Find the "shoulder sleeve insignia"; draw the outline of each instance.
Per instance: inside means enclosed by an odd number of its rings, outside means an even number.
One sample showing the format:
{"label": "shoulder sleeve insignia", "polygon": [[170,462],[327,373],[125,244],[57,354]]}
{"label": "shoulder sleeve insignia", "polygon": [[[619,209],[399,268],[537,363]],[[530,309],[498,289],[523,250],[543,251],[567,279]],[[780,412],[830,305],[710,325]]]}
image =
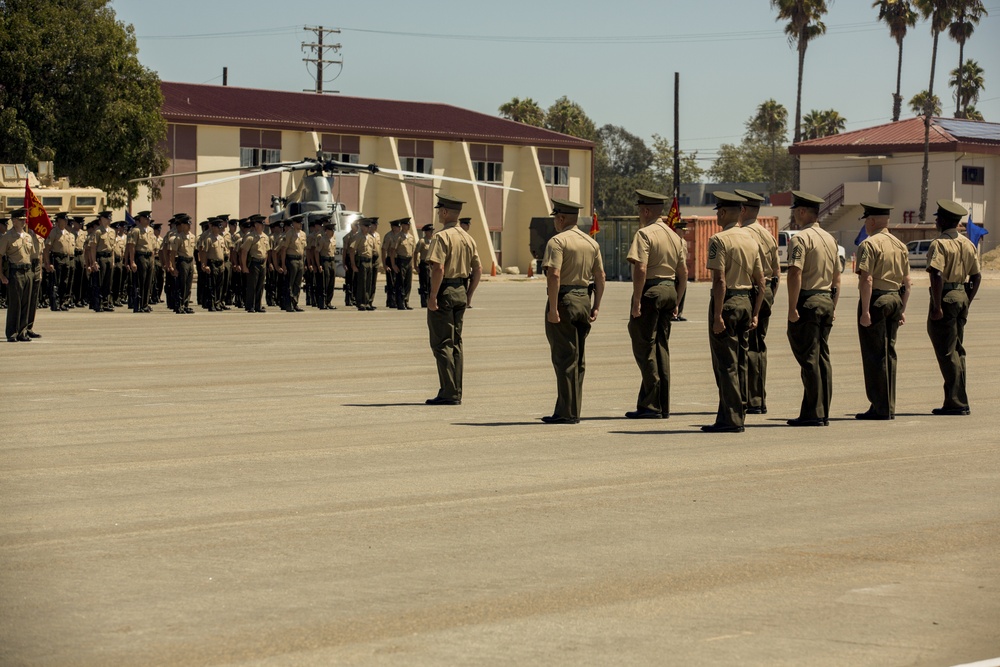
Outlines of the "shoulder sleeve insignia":
{"label": "shoulder sleeve insignia", "polygon": [[713,239],[710,243],[707,256],[709,260],[716,259],[719,250],[717,241]]}

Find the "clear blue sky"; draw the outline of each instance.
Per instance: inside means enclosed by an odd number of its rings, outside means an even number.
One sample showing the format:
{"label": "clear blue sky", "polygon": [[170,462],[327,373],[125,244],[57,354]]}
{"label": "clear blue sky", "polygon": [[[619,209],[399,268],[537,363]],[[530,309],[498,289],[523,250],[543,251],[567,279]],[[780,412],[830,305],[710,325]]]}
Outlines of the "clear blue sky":
{"label": "clear blue sky", "polygon": [[[788,107],[790,139],[795,103],[796,59],[767,0],[574,0],[508,0],[492,3],[464,0],[356,0],[352,2],[247,0],[113,0],[119,19],[135,26],[142,62],[168,81],[221,84],[222,67],[229,67],[229,85],[294,91],[314,87],[300,44],[314,37],[302,29],[304,25],[342,28],[342,34],[328,37],[342,44],[343,69],[330,65],[327,89],[353,96],[443,102],[491,114],[510,97],[532,97],[545,108],[562,94],[579,103],[597,124],[617,124],[648,140],[655,133],[673,138],[673,72],[681,72],[681,148],[711,159],[721,143],[739,142],[746,122],[760,102],[771,97]],[[802,110],[835,108],[848,120],[848,131],[890,121],[898,51],[869,0],[833,0],[826,22],[829,33],[810,44],[806,59]],[[977,106],[988,121],[1000,122],[1000,0],[985,0],[990,15],[982,20],[964,52],[986,70],[986,88]],[[902,92],[905,101],[928,85],[932,41],[928,25],[921,21],[905,39]],[[941,37],[934,89],[949,117],[955,111],[947,79],[958,61],[958,44]],[[912,116],[904,102],[903,118]]]}

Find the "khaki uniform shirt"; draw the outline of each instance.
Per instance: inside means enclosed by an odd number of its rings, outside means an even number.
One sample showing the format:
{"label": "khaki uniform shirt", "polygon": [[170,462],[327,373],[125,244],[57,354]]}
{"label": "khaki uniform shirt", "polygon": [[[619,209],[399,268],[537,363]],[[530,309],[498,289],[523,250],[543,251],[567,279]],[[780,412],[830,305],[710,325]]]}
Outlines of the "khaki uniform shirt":
{"label": "khaki uniform shirt", "polygon": [[417,263],[426,262],[427,255],[429,250],[430,240],[422,238],[416,242],[414,254],[414,261]]}
{"label": "khaki uniform shirt", "polygon": [[11,226],[5,234],[0,235],[0,257],[6,258],[9,264],[29,264],[32,256],[33,248],[33,243],[28,232],[23,230],[19,235]]}
{"label": "khaki uniform shirt", "polygon": [[87,239],[87,235],[84,229],[79,229],[75,234],[75,240],[74,251],[78,250],[83,252]]}
{"label": "khaki uniform shirt", "polygon": [[909,271],[908,251],[903,243],[883,228],[864,240],[859,247],[856,273],[867,272],[872,276],[872,290],[898,290]]}
{"label": "khaki uniform shirt", "polygon": [[175,257],[183,257],[190,258],[194,256],[196,242],[196,238],[193,233],[189,232],[184,236],[178,232],[171,241],[171,245],[170,249]]}
{"label": "khaki uniform shirt", "polygon": [[453,223],[441,231],[436,233],[431,240],[427,259],[430,263],[442,265],[445,279],[463,279],[469,277],[475,268],[480,268],[481,264],[475,242],[471,236],[459,227],[457,223]]}
{"label": "khaki uniform shirt", "polygon": [[758,246],[750,232],[734,224],[711,237],[707,253],[707,268],[722,271],[727,289],[748,290],[753,287],[755,278],[763,278],[763,274]]}
{"label": "khaki uniform shirt", "polygon": [[405,258],[407,259],[412,257],[416,246],[416,240],[411,234],[400,234],[396,239],[391,256],[398,258]]}
{"label": "khaki uniform shirt", "polygon": [[271,249],[271,238],[265,233],[250,232],[244,236],[240,250],[241,254],[246,249],[248,261],[251,259],[263,261],[267,259],[267,254]]}
{"label": "khaki uniform shirt", "polygon": [[281,243],[276,249],[285,248],[286,255],[297,256],[302,257],[305,252],[307,242],[307,238],[305,232],[301,231],[296,232],[292,230],[285,233]]}
{"label": "khaki uniform shirt", "polygon": [[374,235],[360,234],[354,239],[353,248],[355,252],[356,258],[372,259],[376,251],[376,243]]}
{"label": "khaki uniform shirt", "polygon": [[747,230],[759,245],[759,250],[763,273],[765,277],[772,277],[780,275],[780,266],[778,256],[778,248],[777,243],[773,235],[762,225],[756,222],[746,224],[743,228]]}
{"label": "khaki uniform shirt", "polygon": [[678,269],[686,259],[684,250],[685,242],[661,220],[639,229],[635,235],[627,256],[627,260],[638,265],[645,265],[647,279],[676,279]]}
{"label": "khaki uniform shirt", "polygon": [[801,271],[801,290],[832,290],[834,274],[839,268],[837,243],[831,235],[820,227],[817,221],[790,238],[788,246],[788,267],[798,267]]}
{"label": "khaki uniform shirt", "polygon": [[325,234],[317,240],[316,249],[320,258],[334,257],[336,252],[336,239],[334,235],[327,237]]}
{"label": "khaki uniform shirt", "polygon": [[393,257],[395,256],[395,246],[400,236],[398,232],[394,231],[387,233],[382,241],[381,249],[384,250],[386,258]]}
{"label": "khaki uniform shirt", "polygon": [[226,239],[221,235],[215,237],[209,236],[203,243],[200,249],[205,255],[208,261],[222,261],[227,257],[229,248]]}
{"label": "khaki uniform shirt", "polygon": [[981,271],[979,258],[977,250],[973,243],[966,237],[959,235],[955,229],[950,229],[945,231],[931,243],[927,255],[927,271],[938,270],[941,274],[943,282],[950,283],[958,283],[965,282],[967,277],[979,274]]}
{"label": "khaki uniform shirt", "polygon": [[133,245],[136,253],[143,252],[154,252],[157,250],[156,237],[156,233],[148,226],[144,232],[138,225],[128,233],[127,240],[127,245]]}
{"label": "khaki uniform shirt", "polygon": [[559,269],[561,286],[588,286],[594,279],[594,275],[603,274],[603,262],[599,246],[595,240],[575,226],[554,235],[547,243],[543,258],[543,268]]}
{"label": "khaki uniform shirt", "polygon": [[53,227],[49,235],[44,242],[44,247],[48,248],[50,253],[54,252],[68,255],[72,255],[76,244],[76,240],[72,232],[65,230],[61,230],[57,227]]}
{"label": "khaki uniform shirt", "polygon": [[114,252],[114,246],[116,242],[116,234],[115,230],[110,228],[104,229],[99,227],[95,236],[96,252]]}
{"label": "khaki uniform shirt", "polygon": [[114,253],[116,261],[120,261],[124,255],[126,244],[126,234],[119,234],[116,232],[114,247]]}

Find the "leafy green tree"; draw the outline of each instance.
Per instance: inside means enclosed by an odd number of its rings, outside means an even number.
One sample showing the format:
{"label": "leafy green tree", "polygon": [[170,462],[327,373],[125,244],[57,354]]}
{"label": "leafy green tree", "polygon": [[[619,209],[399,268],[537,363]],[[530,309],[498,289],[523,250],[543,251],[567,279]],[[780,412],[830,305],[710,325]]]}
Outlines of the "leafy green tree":
{"label": "leafy green tree", "polygon": [[58,172],[69,176],[75,183],[105,189],[112,205],[120,205],[138,193],[138,185],[128,183],[128,179],[162,173],[169,164],[162,145],[166,136],[166,124],[160,113],[162,98],[156,73],[140,65],[133,27],[118,22],[108,0],[1,0],[0,5],[0,158],[4,162],[24,162],[34,169],[39,159],[55,159]]}
{"label": "leafy green tree", "polygon": [[[988,15],[987,11],[980,0],[954,0],[954,19],[948,28],[950,37],[959,44],[958,82],[955,86],[956,91],[960,92],[964,90],[962,79],[964,75],[964,47],[966,42],[971,36],[982,17]],[[962,99],[957,96],[955,118],[964,118]]]}
{"label": "leafy green tree", "polygon": [[768,99],[759,105],[754,116],[746,122],[747,136],[750,141],[762,143],[770,147],[770,165],[766,172],[769,177],[770,186],[773,192],[777,183],[778,159],[777,150],[779,146],[783,146],[787,137],[787,109],[773,99]]}
{"label": "leafy green tree", "polygon": [[[658,134],[654,134],[651,149],[653,153],[652,171],[656,185],[655,190],[665,194],[672,194],[674,178],[674,163],[673,146],[671,142]],[[698,165],[697,151],[689,154],[681,151],[679,155],[680,159],[680,183],[697,183],[701,181],[706,171]]]}
{"label": "leafy green tree", "polygon": [[756,182],[770,182],[772,178],[774,185],[770,186],[771,192],[780,192],[791,188],[793,165],[792,157],[784,147],[775,156],[770,145],[747,136],[738,144],[724,144],[720,146],[718,154],[708,174],[714,182],[725,183]]}
{"label": "leafy green tree", "polygon": [[898,51],[896,89],[893,95],[893,122],[899,121],[903,99],[900,93],[903,56],[903,42],[908,30],[916,25],[918,14],[913,9],[909,0],[875,0],[872,6],[879,9],[878,20],[883,21],[889,28],[891,37],[897,42]]}
{"label": "leafy green tree", "polygon": [[[809,42],[826,32],[826,27],[822,20],[828,11],[826,0],[769,0],[771,7],[777,10],[777,21],[787,21],[784,31],[788,38],[789,44],[796,47],[798,54],[798,68],[795,119],[793,142],[798,143],[801,139],[801,108],[802,86],[805,56]],[[799,175],[798,160],[794,158],[793,187],[799,188]]]}
{"label": "leafy green tree", "polygon": [[608,124],[601,127],[597,132],[598,143],[595,161],[595,208],[603,215],[630,215],[635,213],[634,200],[634,189],[639,188],[650,188],[653,184],[652,166],[654,157],[653,153],[641,138],[629,132],[622,127]]}
{"label": "leafy green tree", "polygon": [[[928,107],[928,96],[927,91],[922,91],[912,97],[909,103],[911,111],[917,116],[923,116],[927,113]],[[930,111],[932,116],[940,116],[942,112],[941,100],[935,94],[930,101]]]}
{"label": "leafy green tree", "polygon": [[920,222],[925,220],[928,194],[929,168],[930,127],[933,109],[932,105],[936,98],[933,93],[937,53],[940,33],[949,28],[955,13],[955,4],[957,0],[913,0],[922,17],[930,22],[933,40],[929,85],[926,92],[924,112],[924,126],[925,132],[923,164],[922,168],[921,201],[918,213]]}
{"label": "leafy green tree", "polygon": [[979,100],[980,94],[985,88],[984,69],[974,60],[970,59],[965,61],[962,67],[951,71],[950,87],[954,88],[959,111],[956,115],[957,118],[968,118],[967,111],[970,109],[975,110],[975,103]]}
{"label": "leafy green tree", "polygon": [[985,120],[981,112],[978,111],[975,106],[969,104],[964,110],[965,118],[969,120],[979,121],[983,121]]}
{"label": "leafy green tree", "polygon": [[499,108],[499,115],[507,119],[533,126],[542,127],[545,121],[545,112],[536,101],[531,98],[522,99],[515,97],[503,104]]}
{"label": "leafy green tree", "polygon": [[805,139],[813,139],[828,136],[836,135],[845,129],[846,121],[834,108],[827,110],[813,110],[803,118],[803,133]]}
{"label": "leafy green tree", "polygon": [[595,124],[587,115],[579,104],[570,100],[565,95],[551,105],[545,115],[544,128],[572,136],[592,141],[597,141],[597,128]]}

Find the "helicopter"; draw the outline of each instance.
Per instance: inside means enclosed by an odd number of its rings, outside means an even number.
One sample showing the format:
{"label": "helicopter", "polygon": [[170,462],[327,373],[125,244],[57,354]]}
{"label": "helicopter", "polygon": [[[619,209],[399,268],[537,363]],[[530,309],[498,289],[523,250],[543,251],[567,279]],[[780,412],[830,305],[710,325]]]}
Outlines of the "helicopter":
{"label": "helicopter", "polygon": [[251,168],[239,167],[187,172],[133,179],[129,182],[148,182],[177,177],[243,171],[249,172],[180,186],[181,189],[206,187],[264,175],[270,173],[306,172],[293,192],[287,196],[271,195],[271,211],[267,223],[284,220],[302,214],[304,229],[308,233],[311,223],[328,215],[335,224],[336,252],[336,272],[339,277],[344,277],[343,239],[352,230],[352,224],[364,217],[361,212],[347,210],[343,203],[336,201],[332,195],[335,173],[366,173],[374,176],[428,189],[437,189],[434,185],[424,182],[429,180],[460,183],[519,192],[519,188],[459,178],[382,167],[373,163],[365,165],[324,158],[323,146],[317,146],[316,158],[305,158],[301,160],[262,164]]}

